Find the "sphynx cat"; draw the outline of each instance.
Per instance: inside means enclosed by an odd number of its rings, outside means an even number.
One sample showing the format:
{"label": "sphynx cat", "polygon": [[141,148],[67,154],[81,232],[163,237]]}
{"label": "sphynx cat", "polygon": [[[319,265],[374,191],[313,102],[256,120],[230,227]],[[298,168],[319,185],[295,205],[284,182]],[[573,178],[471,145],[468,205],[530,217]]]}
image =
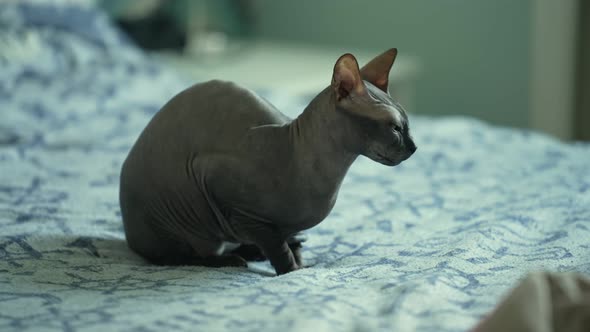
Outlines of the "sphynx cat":
{"label": "sphynx cat", "polygon": [[352,163],[360,154],[387,166],[396,166],[408,158],[417,150],[410,135],[405,111],[388,93],[389,72],[397,54],[397,49],[390,49],[372,60],[360,70],[354,55],[344,54],[335,63],[331,85],[319,93],[296,119],[291,119],[251,91],[230,82],[215,80],[194,85],[176,95],[155,115],[136,141],[123,165],[120,180],[120,202],[126,238],[130,248],[153,263],[214,266],[246,266],[246,259],[268,258],[278,275],[302,268],[300,249],[302,240],[299,233],[316,225],[326,218],[335,204],[342,181]]}

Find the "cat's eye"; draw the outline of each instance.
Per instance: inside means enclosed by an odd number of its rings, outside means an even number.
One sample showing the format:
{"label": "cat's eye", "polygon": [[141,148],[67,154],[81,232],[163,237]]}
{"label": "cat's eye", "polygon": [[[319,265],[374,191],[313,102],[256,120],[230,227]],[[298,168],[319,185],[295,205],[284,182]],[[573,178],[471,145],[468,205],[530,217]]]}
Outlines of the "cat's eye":
{"label": "cat's eye", "polygon": [[402,128],[393,120],[389,121],[387,123],[390,129],[391,128],[395,131],[401,133]]}

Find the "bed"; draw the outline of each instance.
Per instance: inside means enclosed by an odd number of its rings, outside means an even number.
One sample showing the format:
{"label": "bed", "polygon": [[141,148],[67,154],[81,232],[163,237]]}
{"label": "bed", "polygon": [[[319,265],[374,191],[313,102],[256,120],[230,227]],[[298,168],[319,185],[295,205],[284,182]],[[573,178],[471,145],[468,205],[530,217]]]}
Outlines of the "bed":
{"label": "bed", "polygon": [[[411,159],[392,169],[359,157],[347,175],[334,210],[322,224],[308,231],[302,255],[308,268],[274,278],[268,262],[253,263],[247,268],[164,267],[151,265],[127,249],[118,204],[119,167],[139,133],[162,104],[192,82],[146,56],[113,27],[106,15],[90,4],[67,1],[1,2],[0,8],[0,331],[62,330],[73,331],[110,330],[145,331],[174,330],[226,331],[465,331],[474,327],[527,272],[539,270],[590,274],[590,144],[562,142],[531,131],[495,127],[467,117],[430,118],[412,115],[411,124],[419,150]],[[288,115],[296,116],[308,100],[269,89],[263,94]]]}

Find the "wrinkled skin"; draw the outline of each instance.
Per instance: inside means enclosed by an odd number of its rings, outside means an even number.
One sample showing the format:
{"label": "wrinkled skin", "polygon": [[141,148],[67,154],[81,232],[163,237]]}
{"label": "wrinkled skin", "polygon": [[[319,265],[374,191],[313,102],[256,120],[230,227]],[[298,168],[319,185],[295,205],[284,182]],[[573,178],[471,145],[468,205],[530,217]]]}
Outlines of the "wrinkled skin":
{"label": "wrinkled skin", "polygon": [[405,111],[387,94],[387,79],[397,51],[392,49],[374,59],[361,70],[352,54],[345,54],[336,61],[331,85],[316,96],[300,116],[292,120],[250,91],[229,82],[212,81],[195,85],[178,94],[157,113],[137,139],[122,167],[120,190],[120,202],[127,241],[131,249],[156,264],[192,264],[210,266],[246,266],[246,260],[269,259],[278,275],[302,268],[300,249],[303,239],[299,232],[317,225],[328,215],[335,203],[340,186],[347,171],[358,155],[364,155],[385,165],[394,166],[411,156],[417,148],[410,135]]}

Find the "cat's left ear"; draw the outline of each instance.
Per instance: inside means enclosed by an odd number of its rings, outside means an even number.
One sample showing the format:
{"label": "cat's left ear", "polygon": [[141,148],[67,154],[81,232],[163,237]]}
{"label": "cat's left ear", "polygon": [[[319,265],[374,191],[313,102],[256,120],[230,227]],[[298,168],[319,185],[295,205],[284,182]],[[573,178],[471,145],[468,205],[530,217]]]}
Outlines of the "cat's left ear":
{"label": "cat's left ear", "polygon": [[337,61],[334,67],[332,81],[332,87],[336,94],[338,102],[339,101],[351,94],[358,95],[365,93],[365,89],[362,80],[357,60],[352,54],[348,53],[341,56]]}
{"label": "cat's left ear", "polygon": [[389,73],[397,55],[397,48],[393,48],[388,50],[380,55],[376,57],[364,66],[361,70],[361,77],[365,80],[371,83],[386,93],[388,93],[388,83]]}

